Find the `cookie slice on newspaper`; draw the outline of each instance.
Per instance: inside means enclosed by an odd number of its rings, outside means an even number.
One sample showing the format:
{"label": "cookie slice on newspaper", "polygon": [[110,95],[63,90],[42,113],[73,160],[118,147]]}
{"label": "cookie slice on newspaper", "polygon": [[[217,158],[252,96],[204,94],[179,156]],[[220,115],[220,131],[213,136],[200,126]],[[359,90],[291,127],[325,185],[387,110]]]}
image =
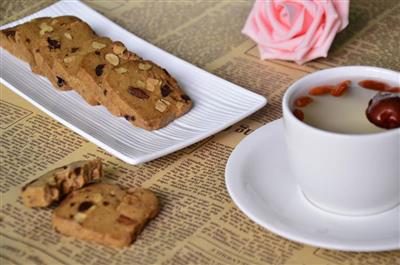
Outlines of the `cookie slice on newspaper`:
{"label": "cookie slice on newspaper", "polygon": [[129,246],[144,227],[148,221],[155,217],[159,210],[159,205],[158,200],[154,193],[149,190],[140,188],[133,190],[126,190],[114,184],[99,183],[88,186],[69,194],[55,210],[52,219],[54,229],[63,234],[76,238],[118,248]]}
{"label": "cookie slice on newspaper", "polygon": [[87,184],[102,178],[103,173],[101,160],[89,160],[91,161],[81,160],[83,161],[78,161],[53,170],[45,174],[29,183],[22,188],[22,198],[26,207],[46,207],[53,203],[58,201],[71,192],[80,188]]}

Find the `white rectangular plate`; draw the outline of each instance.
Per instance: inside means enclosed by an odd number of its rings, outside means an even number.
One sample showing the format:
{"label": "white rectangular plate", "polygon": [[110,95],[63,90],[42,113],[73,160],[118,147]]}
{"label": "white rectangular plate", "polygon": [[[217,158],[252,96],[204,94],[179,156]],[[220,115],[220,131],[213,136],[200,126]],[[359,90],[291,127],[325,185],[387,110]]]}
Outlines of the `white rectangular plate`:
{"label": "white rectangular plate", "polygon": [[75,91],[61,92],[53,88],[47,79],[32,73],[28,65],[1,49],[1,82],[21,96],[58,121],[127,163],[138,164],[155,159],[190,145],[220,131],[246,117],[262,107],[267,103],[265,98],[211,74],[184,61],[160,49],[132,34],[79,1],[64,0],[48,7],[34,14],[4,26],[1,29],[25,22],[37,17],[49,16],[74,15],[87,22],[95,31],[99,35],[124,42],[128,49],[137,53],[144,58],[151,60],[165,68],[176,78],[186,93],[193,99],[194,105],[190,112],[160,130],[150,132],[133,126],[124,119],[112,115],[102,106],[89,106]]}

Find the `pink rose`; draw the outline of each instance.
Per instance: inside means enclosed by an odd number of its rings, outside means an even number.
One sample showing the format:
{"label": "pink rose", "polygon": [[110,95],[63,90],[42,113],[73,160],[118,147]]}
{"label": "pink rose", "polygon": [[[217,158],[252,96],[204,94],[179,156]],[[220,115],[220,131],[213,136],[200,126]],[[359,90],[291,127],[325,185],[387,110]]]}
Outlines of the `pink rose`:
{"label": "pink rose", "polygon": [[261,55],[261,59],[273,59],[292,60],[299,64],[306,62],[319,57],[326,57],[329,49],[336,34],[348,25],[349,0],[256,0],[256,1],[242,31],[257,43]]}

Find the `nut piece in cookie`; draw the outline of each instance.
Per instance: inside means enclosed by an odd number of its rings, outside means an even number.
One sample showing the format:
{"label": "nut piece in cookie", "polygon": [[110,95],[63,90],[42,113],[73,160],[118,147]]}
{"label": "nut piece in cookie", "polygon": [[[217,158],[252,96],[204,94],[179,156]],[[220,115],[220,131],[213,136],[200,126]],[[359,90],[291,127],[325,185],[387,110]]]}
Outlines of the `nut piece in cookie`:
{"label": "nut piece in cookie", "polygon": [[22,188],[22,198],[26,207],[44,207],[48,206],[52,203],[60,200],[64,196],[71,192],[80,188],[87,184],[99,179],[102,177],[102,165],[101,160],[93,160],[89,161],[78,161],[53,170],[45,174],[29,183]]}
{"label": "nut piece in cookie", "polygon": [[104,183],[98,183],[83,188],[72,193],[67,196],[53,213],[52,221],[54,229],[61,233],[75,238],[98,243],[103,245],[122,248],[128,246],[132,243],[148,221],[155,217],[159,211],[159,205],[158,200],[154,193],[149,190],[140,188],[133,190],[125,190],[116,185]]}

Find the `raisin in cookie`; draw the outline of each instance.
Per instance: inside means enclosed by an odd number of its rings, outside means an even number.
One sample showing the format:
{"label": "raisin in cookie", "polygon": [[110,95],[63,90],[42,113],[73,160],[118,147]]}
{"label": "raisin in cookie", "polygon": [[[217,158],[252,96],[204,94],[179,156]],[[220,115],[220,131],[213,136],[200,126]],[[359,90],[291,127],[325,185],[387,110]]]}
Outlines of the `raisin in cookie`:
{"label": "raisin in cookie", "polygon": [[102,178],[102,165],[101,160],[94,160],[90,161],[78,161],[53,170],[36,179],[23,187],[22,190],[22,198],[26,207],[44,207],[48,206],[52,203],[60,200],[64,196],[72,191],[80,188],[87,184],[99,179]]}
{"label": "raisin in cookie", "polygon": [[148,221],[156,216],[159,210],[158,200],[154,193],[147,189],[125,190],[116,185],[103,183],[98,183],[73,192],[67,196],[53,213],[52,221],[54,229],[63,234],[71,236],[80,239],[98,243],[103,245],[117,247],[124,247],[128,246],[132,243]]}

